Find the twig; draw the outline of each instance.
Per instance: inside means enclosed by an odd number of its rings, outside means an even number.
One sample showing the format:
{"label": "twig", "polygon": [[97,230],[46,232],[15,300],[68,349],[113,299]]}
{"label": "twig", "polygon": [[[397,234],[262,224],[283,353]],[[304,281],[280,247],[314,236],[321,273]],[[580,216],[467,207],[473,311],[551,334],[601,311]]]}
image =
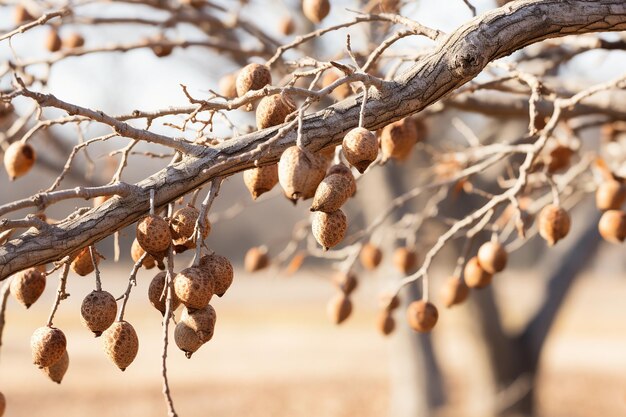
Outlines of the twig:
{"label": "twig", "polygon": [[57,293],[53,307],[47,321],[47,326],[50,327],[52,326],[54,317],[59,306],[61,301],[66,299],[70,295],[66,291],[66,284],[69,271],[70,267],[70,262],[68,259],[65,263],[62,271],[60,277]]}

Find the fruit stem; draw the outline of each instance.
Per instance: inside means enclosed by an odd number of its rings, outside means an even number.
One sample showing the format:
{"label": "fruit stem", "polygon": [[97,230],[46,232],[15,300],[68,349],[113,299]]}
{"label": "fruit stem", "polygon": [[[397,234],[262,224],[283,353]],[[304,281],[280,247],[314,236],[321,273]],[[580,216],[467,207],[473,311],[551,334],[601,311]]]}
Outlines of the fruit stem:
{"label": "fruit stem", "polygon": [[152,189],[150,189],[150,215],[153,216],[155,215],[155,206],[154,208],[155,202],[155,191],[152,187]]}
{"label": "fruit stem", "polygon": [[97,291],[101,291],[102,289],[101,285],[100,272],[98,267],[98,263],[96,259],[97,254],[93,246],[89,246],[89,250],[92,262],[94,267],[96,282],[96,289]]}
{"label": "fruit stem", "polygon": [[67,279],[69,272],[70,267],[70,263],[68,260],[64,265],[61,274],[58,288],[57,293],[53,307],[47,321],[47,326],[50,327],[52,326],[54,317],[57,310],[61,301],[65,299],[70,295],[66,293],[66,285]]}
{"label": "fruit stem", "polygon": [[146,257],[149,256],[148,253],[144,253],[137,261],[134,265],[132,269],[130,274],[127,288],[124,294],[115,300],[123,299],[122,305],[118,313],[117,321],[123,321],[124,314],[125,310],[130,294],[132,287],[136,285],[136,276]]}
{"label": "fruit stem", "polygon": [[163,320],[163,340],[162,363],[163,393],[167,404],[169,417],[177,417],[170,391],[167,373],[167,358],[168,340],[169,322],[173,312],[172,309],[173,296],[174,260],[172,246],[168,250],[167,262],[166,281],[165,283],[167,291],[166,302],[166,308]]}

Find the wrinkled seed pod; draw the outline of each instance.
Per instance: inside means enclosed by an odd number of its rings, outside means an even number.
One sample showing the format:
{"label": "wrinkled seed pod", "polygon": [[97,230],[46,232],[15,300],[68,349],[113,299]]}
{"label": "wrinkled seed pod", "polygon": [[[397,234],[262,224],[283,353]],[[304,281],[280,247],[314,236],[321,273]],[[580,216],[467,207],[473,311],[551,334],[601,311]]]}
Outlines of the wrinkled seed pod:
{"label": "wrinkled seed pod", "polygon": [[359,257],[361,263],[364,268],[368,270],[373,270],[378,267],[382,260],[383,254],[380,248],[372,243],[368,241],[362,248]]}
{"label": "wrinkled seed pod", "polygon": [[65,37],[62,41],[62,46],[69,49],[78,48],[84,46],[85,41],[84,37],[80,34],[76,32],[74,32]]}
{"label": "wrinkled seed pod", "polygon": [[216,322],[216,311],[211,305],[207,305],[207,307],[203,309],[195,310],[191,312],[186,309],[183,310],[180,321],[184,323],[195,332],[202,343],[206,343],[212,339]]}
{"label": "wrinkled seed pod", "polygon": [[[145,252],[138,242],[136,238],[133,241],[131,248],[131,257],[134,263],[138,262]],[[155,267],[156,263],[155,259],[149,254],[142,262],[142,266],[147,269],[151,269]]]}
{"label": "wrinkled seed pod", "polygon": [[[73,260],[71,264],[71,269],[77,274],[81,276],[86,276],[93,272],[95,268],[94,267],[89,247],[81,249],[80,251]],[[96,264],[100,264],[100,257],[94,248],[94,253]]]}
{"label": "wrinkled seed pod", "polygon": [[[351,95],[352,93],[349,83],[344,83],[335,88],[330,94],[335,100],[339,101],[344,99]],[[343,77],[337,71],[333,70],[327,70],[322,78],[322,87],[324,88],[332,84],[338,80]]]}
{"label": "wrinkled seed pod", "polygon": [[281,18],[278,25],[279,32],[286,36],[292,35],[295,30],[295,24],[294,19],[290,16],[286,16],[282,18]]}
{"label": "wrinkled seed pod", "polygon": [[198,350],[202,345],[203,343],[200,339],[197,333],[192,329],[184,322],[180,321],[175,328],[174,335],[174,339],[176,344],[180,350],[182,350],[187,358],[191,358],[192,354]]}
{"label": "wrinkled seed pod", "polygon": [[394,159],[401,161],[407,159],[418,140],[418,132],[415,124],[410,118],[406,118],[387,125],[383,128],[380,137],[381,149],[383,156],[383,160]]}
{"label": "wrinkled seed pod", "polygon": [[221,95],[227,98],[232,99],[237,97],[237,92],[236,85],[237,73],[227,74],[220,79],[218,83],[219,91]]}
{"label": "wrinkled seed pod", "polygon": [[[165,315],[166,310],[167,294],[164,290],[166,277],[167,272],[158,272],[151,281],[148,290],[148,297],[150,302],[154,308],[161,312],[162,315]],[[172,312],[176,310],[181,303],[173,290],[172,293],[172,304],[171,308]]]}
{"label": "wrinkled seed pod", "polygon": [[133,361],[137,354],[139,346],[138,338],[134,328],[131,324],[125,321],[116,321],[103,333],[104,345],[104,351],[109,358],[120,370],[124,371]]}
{"label": "wrinkled seed pod", "polygon": [[257,107],[256,112],[256,123],[259,130],[279,125],[285,122],[285,118],[296,109],[294,102],[287,96],[280,94],[273,95],[262,98]]}
{"label": "wrinkled seed pod", "polygon": [[270,191],[278,182],[278,164],[273,164],[271,165],[258,167],[245,170],[243,174],[244,183],[254,200],[266,192]]}
{"label": "wrinkled seed pod", "polygon": [[336,174],[329,175],[321,181],[316,190],[310,211],[321,211],[329,213],[340,209],[351,196],[352,190],[353,192],[352,183],[346,175]]}
{"label": "wrinkled seed pod", "polygon": [[214,293],[220,297],[222,297],[228,289],[232,283],[234,278],[234,271],[231,262],[225,257],[217,254],[213,254],[202,257],[200,261],[200,268],[209,275],[213,283]]}
{"label": "wrinkled seed pod", "polygon": [[351,169],[342,163],[338,163],[331,166],[328,170],[326,176],[331,176],[329,175],[337,174],[346,176],[349,180],[351,185],[350,186],[350,196],[353,197],[357,190],[356,181],[352,172]]}
{"label": "wrinkled seed pod", "polygon": [[356,275],[351,271],[347,273],[338,273],[333,276],[333,281],[337,288],[347,296],[351,294],[358,286],[358,280]]}
{"label": "wrinkled seed pod", "polygon": [[596,205],[599,210],[618,210],[626,200],[626,187],[621,182],[614,180],[607,180],[599,185],[596,191]]}
{"label": "wrinkled seed pod", "polygon": [[7,149],[4,154],[4,167],[10,179],[13,180],[22,176],[29,172],[36,160],[36,154],[33,148],[30,144],[19,141],[12,143]]}
{"label": "wrinkled seed pod", "polygon": [[[16,25],[19,25],[25,23],[29,21],[34,20],[34,18],[23,5],[19,4],[18,3],[15,7],[14,12],[14,21]],[[0,415],[2,414],[1,412]]]}
{"label": "wrinkled seed pod", "polygon": [[606,210],[601,217],[598,226],[599,231],[602,237],[609,242],[618,244],[622,242],[626,239],[626,213],[621,210]]}
{"label": "wrinkled seed pod", "polygon": [[548,242],[549,246],[552,246],[565,237],[569,232],[571,224],[570,216],[567,211],[553,204],[549,204],[542,209],[538,218],[538,227],[540,235]]}
{"label": "wrinkled seed pod", "polygon": [[362,127],[358,127],[348,132],[344,138],[342,144],[342,151],[347,161],[361,173],[363,173],[371,163],[375,161],[378,155],[378,141],[374,133]]}
{"label": "wrinkled seed pod", "polygon": [[58,33],[55,29],[51,29],[48,33],[45,40],[45,45],[46,49],[51,52],[55,52],[60,50],[62,45],[62,41]]}
{"label": "wrinkled seed pod", "polygon": [[61,359],[66,349],[66,337],[62,331],[53,327],[44,326],[36,329],[32,335],[30,340],[33,363],[41,368],[52,365]]}
{"label": "wrinkled seed pod", "polygon": [[312,230],[313,234],[318,243],[326,250],[335,246],[343,240],[345,236],[347,228],[347,219],[345,215],[341,210],[338,210],[330,213],[318,212],[313,213]]}
{"label": "wrinkled seed pod", "polygon": [[212,277],[203,271],[198,267],[192,267],[184,269],[175,276],[174,281],[174,287],[175,293],[178,298],[187,308],[196,309],[200,309],[206,307],[213,295],[214,291],[214,287]]}
{"label": "wrinkled seed pod", "polygon": [[421,300],[418,301],[415,301],[410,304],[407,310],[407,317],[409,324],[413,330],[423,333],[430,332],[436,324],[438,320],[438,310],[432,303]]}
{"label": "wrinkled seed pod", "polygon": [[269,69],[267,66],[255,63],[251,63],[244,67],[238,74],[236,80],[236,87],[237,95],[241,97],[251,90],[258,90],[267,85],[271,84],[272,80],[271,74]]}
{"label": "wrinkled seed pod", "polygon": [[490,284],[492,280],[492,275],[483,269],[480,264],[477,257],[472,257],[466,264],[464,268],[464,278],[466,285],[470,288],[483,288]]}
{"label": "wrinkled seed pod", "polygon": [[27,308],[28,308],[35,302],[36,302],[43,292],[46,284],[46,274],[36,268],[30,268],[20,272],[13,277],[10,286],[10,292],[16,300]]}
{"label": "wrinkled seed pod", "polygon": [[172,239],[169,224],[161,217],[154,215],[150,215],[143,218],[141,221],[137,223],[136,232],[136,238],[141,247],[148,253],[156,257],[160,257],[162,253],[166,251],[169,247]]}
{"label": "wrinkled seed pod", "polygon": [[320,156],[306,153],[296,146],[292,146],[284,151],[280,158],[278,165],[278,172],[279,182],[287,198],[291,200],[295,203],[298,198],[306,199],[314,196],[319,183],[324,179],[326,173],[327,163],[326,159]]}
{"label": "wrinkled seed pod", "polygon": [[342,292],[337,294],[328,302],[327,307],[327,313],[331,321],[335,324],[340,324],[346,320],[350,315],[352,311],[352,304],[348,296]]}
{"label": "wrinkled seed pod", "polygon": [[418,259],[417,252],[413,249],[406,247],[398,247],[394,252],[393,259],[393,263],[396,269],[405,275],[412,273],[416,268],[418,264]]}
{"label": "wrinkled seed pod", "polygon": [[[192,249],[196,247],[196,241],[194,233],[195,228],[195,224],[199,216],[199,210],[194,207],[188,206],[176,211],[170,220],[171,233],[176,253],[181,253],[188,249]],[[206,239],[211,230],[211,224],[208,219],[208,215],[205,215],[205,220],[202,232],[202,240]]]}
{"label": "wrinkled seed pod", "polygon": [[248,272],[255,272],[261,270],[265,268],[269,265],[269,258],[267,253],[267,249],[263,247],[251,247],[246,253],[244,260],[244,269]]}
{"label": "wrinkled seed pod", "polygon": [[318,24],[329,14],[330,10],[330,4],[329,0],[303,0],[302,7],[303,13],[307,19],[314,23]]}
{"label": "wrinkled seed pod", "polygon": [[395,321],[388,310],[383,310],[378,314],[377,321],[377,328],[383,335],[388,336],[394,331],[395,327]]}
{"label": "wrinkled seed pod", "polygon": [[461,304],[466,300],[469,295],[469,288],[461,278],[455,276],[451,276],[448,280],[442,289],[442,301],[445,306],[449,308],[455,305]]}
{"label": "wrinkled seed pod", "polygon": [[508,255],[503,245],[498,242],[490,241],[481,245],[477,254],[478,261],[481,267],[488,273],[493,274],[500,272],[506,267]]}
{"label": "wrinkled seed pod", "polygon": [[[45,367],[41,368],[43,372],[47,375],[49,379],[58,384],[60,384],[69,366],[69,356],[66,349],[63,355],[57,362],[52,365]],[[0,412],[0,417],[2,414]]]}
{"label": "wrinkled seed pod", "polygon": [[117,310],[117,304],[115,298],[109,292],[100,290],[101,291],[94,290],[86,296],[81,305],[81,322],[98,337],[115,321]]}

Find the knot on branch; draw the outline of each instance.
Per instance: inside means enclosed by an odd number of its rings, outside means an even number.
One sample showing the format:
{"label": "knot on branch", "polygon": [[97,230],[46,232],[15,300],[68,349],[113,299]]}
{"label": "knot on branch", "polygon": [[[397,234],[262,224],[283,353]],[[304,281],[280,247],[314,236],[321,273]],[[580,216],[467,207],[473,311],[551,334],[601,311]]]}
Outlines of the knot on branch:
{"label": "knot on branch", "polygon": [[488,62],[488,58],[484,51],[470,41],[465,41],[459,49],[457,53],[453,54],[450,63],[450,69],[456,74],[462,77],[468,77],[473,76],[482,70]]}

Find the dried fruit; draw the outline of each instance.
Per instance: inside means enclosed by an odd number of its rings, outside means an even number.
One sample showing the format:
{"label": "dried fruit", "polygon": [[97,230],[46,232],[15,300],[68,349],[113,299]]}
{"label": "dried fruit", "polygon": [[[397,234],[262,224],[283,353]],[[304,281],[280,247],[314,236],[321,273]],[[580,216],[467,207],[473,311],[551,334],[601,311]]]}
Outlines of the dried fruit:
{"label": "dried fruit", "polygon": [[398,295],[387,293],[383,294],[382,294],[380,298],[380,302],[381,308],[391,312],[398,308],[400,305],[400,299]]}
{"label": "dried fruit", "polygon": [[[62,357],[58,361],[51,365],[46,367],[43,367],[42,370],[48,377],[52,381],[60,384],[69,366],[69,356],[66,349]],[[2,415],[2,411],[0,406],[0,416]]]}
{"label": "dried fruit", "polygon": [[378,155],[378,141],[375,135],[367,129],[360,127],[358,127],[348,132],[345,136],[342,143],[342,151],[347,161],[361,173],[363,173],[371,163],[375,161]]}
{"label": "dried fruit", "polygon": [[343,175],[347,177],[350,182],[350,194],[351,198],[355,194],[357,189],[356,185],[356,181],[352,173],[351,169],[342,163],[337,164],[333,165],[328,169],[326,176],[329,176],[335,174]]}
{"label": "dried fruit", "polygon": [[401,161],[407,159],[414,146],[418,141],[418,131],[415,123],[410,118],[406,118],[392,123],[384,127],[380,135],[381,149],[383,156],[383,160],[394,159]]}
{"label": "dried fruit", "polygon": [[596,205],[599,210],[618,210],[626,200],[626,187],[619,181],[612,179],[603,182],[598,187],[596,191]]}
{"label": "dried fruit", "polygon": [[81,322],[98,337],[115,321],[117,310],[117,304],[115,298],[109,292],[100,290],[95,290],[86,296],[81,305]]}
{"label": "dried fruit", "polygon": [[477,257],[472,257],[466,264],[464,268],[464,278],[466,285],[470,288],[483,288],[490,284],[492,279],[492,275],[483,269],[480,264]]}
{"label": "dried fruit", "polygon": [[150,215],[145,217],[137,224],[136,231],[136,238],[140,246],[148,253],[154,257],[160,259],[170,246],[172,238],[169,225],[164,219],[156,215]]}
{"label": "dried fruit", "polygon": [[194,309],[201,309],[207,306],[214,293],[214,283],[211,275],[206,273],[206,271],[202,271],[200,267],[190,267],[184,269],[175,276],[174,281],[174,287],[175,293],[178,298],[187,308]]}
{"label": "dried fruit", "polygon": [[113,196],[109,195],[107,196],[97,196],[93,198],[93,203],[92,201],[93,207],[98,207],[103,204],[107,201]]}
{"label": "dried fruit", "polygon": [[216,321],[216,311],[210,304],[206,308],[195,310],[191,312],[184,308],[180,321],[184,323],[195,332],[202,343],[205,343],[212,339],[214,333],[214,329]]}
{"label": "dried fruit", "polygon": [[559,145],[550,151],[548,161],[548,173],[554,173],[564,169],[570,166],[571,160],[572,155],[574,154],[574,150],[566,146]]}
{"label": "dried fruit", "polygon": [[307,19],[314,23],[318,24],[329,14],[330,10],[330,4],[329,0],[304,0],[302,4],[303,13]]}
{"label": "dried fruit", "polygon": [[493,274],[500,272],[506,267],[508,256],[505,248],[497,241],[491,241],[483,244],[479,249],[477,256],[478,261],[481,267],[488,273]]}
{"label": "dried fruit", "polygon": [[341,323],[347,319],[350,315],[352,311],[352,304],[348,296],[342,292],[335,295],[329,302],[327,306],[327,313],[332,322],[337,325]]}
{"label": "dried fruit", "polygon": [[337,210],[330,213],[316,212],[313,214],[312,227],[313,234],[318,243],[326,250],[335,246],[343,240],[345,236],[347,228],[347,219],[344,213],[340,210]]}
{"label": "dried fruit", "polygon": [[36,302],[43,292],[46,284],[46,274],[36,268],[30,268],[20,272],[14,276],[10,284],[10,292],[15,298],[19,302],[27,308],[28,308],[35,302]]}
{"label": "dried fruit", "polygon": [[290,35],[294,32],[295,28],[295,24],[294,19],[290,16],[286,16],[282,18],[281,18],[278,25],[279,32],[286,36]]}
{"label": "dried fruit", "polygon": [[270,71],[267,66],[255,63],[251,63],[243,68],[238,74],[236,80],[236,87],[237,95],[241,97],[251,90],[258,90],[267,85],[271,84],[272,80]]}
{"label": "dried fruit", "polygon": [[[164,316],[166,311],[167,294],[164,290],[167,272],[160,272],[153,277],[148,289],[148,297],[151,304]],[[173,290],[172,293],[172,303],[171,308],[172,312],[176,310],[181,303]]]}
{"label": "dried fruit", "polygon": [[[184,252],[187,249],[192,249],[196,247],[196,240],[194,235],[195,225],[200,213],[199,210],[192,206],[187,206],[175,211],[170,220],[171,234],[176,253]],[[211,225],[206,215],[205,220],[204,228],[202,231],[202,238],[205,239],[209,234],[211,230]]]}
{"label": "dried fruit", "polygon": [[220,297],[222,297],[228,289],[232,283],[234,278],[234,271],[231,263],[226,257],[215,254],[202,257],[200,261],[200,268],[209,275],[211,280],[212,280],[214,293]]}
{"label": "dried fruit", "polygon": [[398,247],[394,252],[393,259],[393,263],[396,269],[406,276],[411,273],[417,268],[418,262],[418,258],[417,253],[414,249],[406,247]]}
{"label": "dried fruit", "polygon": [[276,95],[266,96],[260,101],[256,110],[256,123],[259,130],[279,125],[285,122],[285,118],[296,110],[295,104],[291,98],[282,94],[274,94]]}
{"label": "dried fruit", "polygon": [[[131,248],[131,258],[133,259],[134,263],[138,262],[145,252],[146,253],[137,240],[138,239],[134,239]],[[151,255],[147,255],[142,262],[142,266],[147,269],[152,269],[156,265],[156,261]]]}
{"label": "dried fruit", "polygon": [[442,290],[442,300],[444,305],[448,308],[462,303],[466,300],[469,295],[469,288],[464,281],[464,280],[459,277],[453,276],[448,279]]}
{"label": "dried fruit", "polygon": [[62,331],[54,327],[44,326],[35,330],[30,340],[33,363],[41,367],[46,367],[52,365],[61,359],[66,349],[66,337]]}
{"label": "dried fruit", "polygon": [[[89,247],[86,247],[79,251],[79,252],[73,260],[71,264],[72,270],[77,274],[81,276],[87,276],[95,270]],[[94,255],[96,264],[100,264],[100,256],[94,248]]]}
{"label": "dried fruit", "polygon": [[1,391],[0,393],[0,417],[2,417],[3,416],[6,409],[6,400],[4,395]]}
{"label": "dried fruit", "polygon": [[[343,83],[335,88],[330,94],[334,99],[339,101],[344,99],[351,95],[352,91],[349,83]],[[322,78],[322,87],[325,88],[343,77],[337,71],[333,70],[327,70]]]}
{"label": "dried fruit", "polygon": [[[29,21],[34,20],[34,18],[25,7],[21,4],[17,4],[15,7],[14,12],[14,20],[15,24],[19,25],[25,23]],[[1,413],[0,413],[1,416],[3,414]]]}
{"label": "dried fruit", "polygon": [[552,204],[551,204],[544,207],[541,211],[538,218],[538,227],[540,235],[552,246],[565,237],[569,233],[571,222],[569,214],[562,208]]}
{"label": "dried fruit", "polygon": [[321,181],[316,190],[310,211],[321,211],[329,213],[340,209],[351,196],[352,188],[353,184],[346,175],[338,174],[329,175]]}
{"label": "dried fruit", "polygon": [[394,331],[395,327],[395,321],[388,310],[384,310],[379,313],[377,320],[377,327],[380,332],[385,336],[389,335]]}
{"label": "dried fruit", "polygon": [[322,156],[303,151],[298,146],[292,146],[284,151],[280,158],[278,166],[278,175],[280,184],[287,198],[291,200],[295,203],[299,198],[305,199],[313,197],[318,186],[325,176],[327,165],[327,161]]}
{"label": "dried fruit", "polygon": [[373,270],[377,268],[381,262],[383,254],[380,248],[374,244],[368,241],[362,248],[359,256],[361,264],[365,268],[369,270]]}
{"label": "dried fruit", "polygon": [[244,182],[253,199],[255,200],[264,193],[270,191],[278,182],[278,164],[274,164],[270,165],[245,170],[243,176]]}
{"label": "dried fruit", "polygon": [[62,41],[56,29],[51,29],[48,33],[46,37],[45,44],[46,49],[47,49],[51,52],[55,52],[60,50],[62,45]]}
{"label": "dried fruit", "polygon": [[245,256],[244,261],[244,269],[248,272],[253,272],[258,271],[265,268],[269,265],[269,259],[267,253],[267,249],[264,245],[260,247],[253,247],[248,250]]}
{"label": "dried fruit", "polygon": [[601,236],[606,240],[612,243],[622,243],[626,238],[626,213],[621,210],[606,210],[601,217],[598,226]]}
{"label": "dried fruit", "polygon": [[203,344],[196,332],[192,329],[184,322],[180,321],[175,328],[174,335],[174,339],[176,344],[178,348],[182,350],[187,358],[191,358],[192,354],[198,350]]}
{"label": "dried fruit", "polygon": [[103,334],[104,338],[104,349],[106,354],[109,358],[120,370],[124,371],[133,361],[137,354],[139,346],[138,338],[134,328],[129,322],[123,320],[114,322]]}
{"label": "dried fruit", "polygon": [[11,144],[6,150],[4,156],[4,167],[10,179],[13,180],[26,174],[31,169],[35,162],[36,158],[36,154],[33,148],[30,144],[18,141]]}
{"label": "dried fruit", "polygon": [[236,81],[237,77],[237,72],[232,74],[227,74],[222,77],[218,82],[219,90],[220,94],[228,99],[232,99],[237,97]]}
{"label": "dried fruit", "polygon": [[432,303],[422,300],[418,301],[415,301],[410,304],[407,310],[407,317],[410,327],[416,331],[423,333],[430,332],[436,324],[438,320],[438,310]]}
{"label": "dried fruit", "polygon": [[70,49],[82,47],[84,45],[85,41],[84,37],[80,34],[76,32],[74,32],[65,37],[62,41],[62,45],[64,48],[68,48]]}
{"label": "dried fruit", "polygon": [[345,273],[338,273],[334,275],[333,280],[338,289],[346,295],[350,295],[358,286],[358,280],[356,275],[352,271]]}
{"label": "dried fruit", "polygon": [[149,41],[152,44],[151,48],[154,54],[159,58],[169,56],[173,52],[174,46],[170,44],[170,42],[163,34],[159,34]]}

